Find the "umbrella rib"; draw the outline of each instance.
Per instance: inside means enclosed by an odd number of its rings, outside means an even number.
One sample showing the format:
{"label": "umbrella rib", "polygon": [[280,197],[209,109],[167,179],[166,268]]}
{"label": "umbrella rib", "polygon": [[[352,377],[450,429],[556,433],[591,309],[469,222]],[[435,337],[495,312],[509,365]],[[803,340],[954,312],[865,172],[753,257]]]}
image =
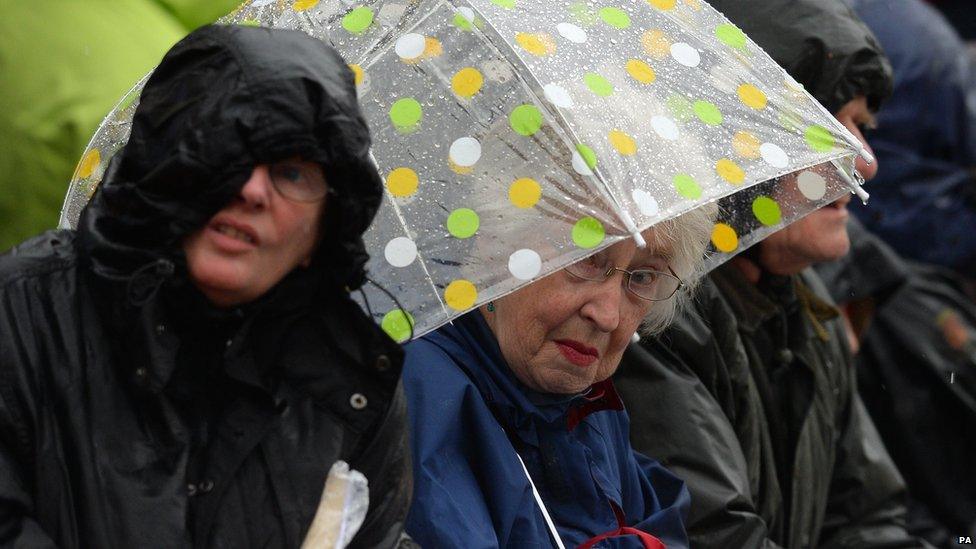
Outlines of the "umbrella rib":
{"label": "umbrella rib", "polygon": [[[441,307],[442,311],[448,318],[451,314],[446,305],[433,281],[433,277],[426,263],[425,257],[421,254],[417,254],[417,260],[424,273],[433,293]],[[407,222],[394,198],[390,194],[389,190],[384,188],[384,193],[386,197],[386,201],[390,206],[405,235],[410,238],[411,234]],[[378,171],[379,166],[371,149],[368,155]],[[416,332],[416,328],[411,320],[411,327],[412,331]]]}

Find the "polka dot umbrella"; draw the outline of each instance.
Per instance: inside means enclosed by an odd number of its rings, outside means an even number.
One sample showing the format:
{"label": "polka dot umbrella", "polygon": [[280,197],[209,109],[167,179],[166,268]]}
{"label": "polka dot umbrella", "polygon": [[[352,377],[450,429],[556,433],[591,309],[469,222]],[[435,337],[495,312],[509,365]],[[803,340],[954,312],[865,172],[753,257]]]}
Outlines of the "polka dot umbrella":
{"label": "polka dot umbrella", "polygon": [[[320,0],[250,0],[224,19],[228,23],[299,29],[336,47],[349,61],[374,139],[374,157],[386,181],[387,199],[366,237],[371,253],[370,276],[398,298],[399,305],[377,288],[366,286],[369,311],[395,340],[422,334],[487,301],[498,297],[624,238],[640,239],[641,230],[704,204],[719,202],[721,213],[711,235],[710,265],[715,266],[772,232],[851,190],[860,191],[853,165],[860,143],[735,26],[701,0],[380,0],[357,3]],[[73,178],[62,215],[62,226],[73,226],[110,157],[125,142],[142,81],[116,107],[96,133]]]}

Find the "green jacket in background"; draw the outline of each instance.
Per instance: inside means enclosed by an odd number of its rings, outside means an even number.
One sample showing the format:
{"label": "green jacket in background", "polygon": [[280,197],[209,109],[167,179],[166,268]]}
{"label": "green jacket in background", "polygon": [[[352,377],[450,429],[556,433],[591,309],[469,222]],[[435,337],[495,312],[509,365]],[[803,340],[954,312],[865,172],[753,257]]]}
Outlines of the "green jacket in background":
{"label": "green jacket in background", "polygon": [[239,0],[46,0],[42,2],[0,2],[0,137],[0,253],[29,237],[56,226],[69,181],[79,159],[99,123],[130,88],[157,64],[165,51],[189,31],[232,10]]}

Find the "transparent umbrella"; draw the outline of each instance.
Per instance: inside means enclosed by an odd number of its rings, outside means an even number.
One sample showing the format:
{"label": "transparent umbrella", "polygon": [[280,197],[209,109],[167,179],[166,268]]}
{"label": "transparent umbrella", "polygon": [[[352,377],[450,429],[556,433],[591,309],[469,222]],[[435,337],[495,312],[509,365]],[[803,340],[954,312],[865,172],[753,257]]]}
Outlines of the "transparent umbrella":
{"label": "transparent umbrella", "polygon": [[[710,266],[717,265],[772,232],[850,191],[861,192],[853,165],[861,144],[741,31],[700,0],[609,0],[605,2],[522,0],[407,0],[354,3],[311,0],[252,0],[224,18],[223,22],[302,30],[337,47],[351,65],[374,140],[373,156],[386,182],[387,198],[366,238],[371,254],[369,276],[397,297],[398,304],[377,288],[367,286],[363,304],[390,335],[399,340],[428,331],[487,301],[498,297],[625,238],[641,240],[641,230],[707,203],[719,201],[721,213],[711,235]],[[62,214],[61,226],[72,226],[100,178],[108,158],[125,143],[142,81],[117,106],[96,133],[73,178]]]}

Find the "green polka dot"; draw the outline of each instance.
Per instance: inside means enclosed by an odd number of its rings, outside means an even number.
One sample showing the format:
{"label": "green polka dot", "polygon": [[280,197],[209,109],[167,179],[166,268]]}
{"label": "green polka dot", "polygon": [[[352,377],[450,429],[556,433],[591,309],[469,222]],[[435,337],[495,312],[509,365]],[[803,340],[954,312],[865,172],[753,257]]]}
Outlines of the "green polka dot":
{"label": "green polka dot", "polygon": [[597,164],[597,160],[596,155],[592,148],[586,145],[582,144],[578,144],[576,148],[578,152],[583,159],[589,169],[591,170],[595,169]]}
{"label": "green polka dot", "polygon": [[243,26],[255,27],[259,27],[261,24],[259,20],[254,18],[248,18],[243,21],[240,24]]}
{"label": "green polka dot", "polygon": [[406,342],[412,332],[411,327],[415,324],[413,316],[400,309],[395,309],[385,314],[381,322],[381,327],[391,338],[400,343]]}
{"label": "green polka dot", "polygon": [[598,20],[598,15],[584,2],[576,2],[570,6],[568,10],[579,22],[585,26],[592,26]]}
{"label": "green polka dot", "polygon": [[693,109],[698,118],[705,123],[713,126],[721,124],[723,120],[722,114],[716,106],[712,103],[707,101],[700,100],[694,102]]}
{"label": "green polka dot", "polygon": [[686,121],[691,118],[694,114],[693,108],[691,102],[686,98],[680,95],[671,95],[666,101],[666,106],[675,119],[682,122]]}
{"label": "green polka dot", "polygon": [[401,130],[407,130],[412,128],[419,123],[422,117],[422,108],[419,102],[412,98],[403,98],[394,102],[390,109],[389,114],[391,120],[396,127]]}
{"label": "green polka dot", "polygon": [[715,34],[720,41],[730,47],[741,50],[745,50],[746,46],[746,36],[741,30],[731,23],[728,23],[717,26],[715,30]]}
{"label": "green polka dot", "polygon": [[480,225],[480,219],[476,212],[467,208],[460,208],[452,211],[447,220],[447,228],[450,234],[455,237],[461,239],[465,239],[474,235],[477,231]]}
{"label": "green polka dot", "polygon": [[465,31],[472,31],[472,26],[471,22],[460,13],[456,13],[453,19],[453,24],[458,28]]}
{"label": "green polka dot", "polygon": [[599,10],[599,17],[607,24],[614,27],[622,29],[627,28],[631,25],[631,21],[627,13],[620,9],[612,7],[605,7]]}
{"label": "green polka dot", "polygon": [[344,16],[342,20],[342,25],[348,32],[356,34],[364,32],[373,23],[374,14],[371,9],[364,7],[359,7],[354,9]]}
{"label": "green polka dot", "polygon": [[605,231],[603,225],[597,219],[588,216],[581,219],[575,224],[572,230],[572,237],[573,241],[578,247],[587,249],[595,247],[602,243],[605,237]]}
{"label": "green polka dot", "polygon": [[829,152],[835,147],[835,140],[832,134],[824,127],[817,125],[811,125],[805,130],[804,135],[806,142],[810,148],[817,152]]}
{"label": "green polka dot", "polygon": [[498,6],[503,8],[510,9],[514,8],[516,4],[516,0],[491,0],[492,3]]}
{"label": "green polka dot", "polygon": [[752,205],[752,209],[755,216],[764,226],[771,226],[780,223],[782,216],[779,205],[771,198],[764,196],[760,196],[753,201]]}
{"label": "green polka dot", "polygon": [[609,97],[614,91],[612,84],[605,78],[599,74],[590,72],[584,76],[584,81],[587,87],[595,94],[602,97]]}
{"label": "green polka dot", "polygon": [[515,108],[511,113],[509,119],[512,129],[517,133],[524,136],[530,136],[534,134],[541,128],[543,121],[543,117],[541,112],[536,106],[529,104],[524,104]]}
{"label": "green polka dot", "polygon": [[700,186],[693,177],[687,174],[676,174],[673,179],[673,184],[677,192],[683,197],[692,200],[696,200],[700,198],[702,194],[702,190]]}

